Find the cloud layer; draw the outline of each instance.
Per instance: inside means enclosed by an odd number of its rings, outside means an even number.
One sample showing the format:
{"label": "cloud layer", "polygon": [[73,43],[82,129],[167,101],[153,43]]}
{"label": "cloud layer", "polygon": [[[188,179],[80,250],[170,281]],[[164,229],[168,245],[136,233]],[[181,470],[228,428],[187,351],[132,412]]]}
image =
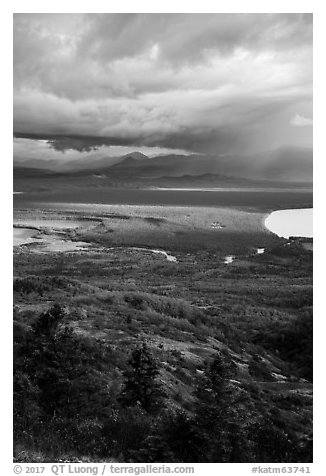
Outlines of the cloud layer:
{"label": "cloud layer", "polygon": [[291,118],[310,118],[312,114],[312,16],[308,14],[15,14],[14,19],[14,131],[22,136],[49,139],[57,151],[69,148],[85,150],[104,145],[160,147],[210,153],[253,152],[283,145],[311,145],[312,137],[311,127],[299,128],[291,127]]}

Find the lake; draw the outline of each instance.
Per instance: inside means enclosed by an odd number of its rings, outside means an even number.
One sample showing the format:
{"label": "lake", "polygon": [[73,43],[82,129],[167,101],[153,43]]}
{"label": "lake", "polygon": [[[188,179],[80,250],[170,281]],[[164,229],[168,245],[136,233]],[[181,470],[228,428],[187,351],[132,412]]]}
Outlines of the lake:
{"label": "lake", "polygon": [[265,225],[267,229],[281,237],[288,239],[291,236],[311,238],[313,237],[313,208],[308,208],[304,209],[297,209],[281,210],[273,212],[269,215],[265,221]]}
{"label": "lake", "polygon": [[133,205],[180,206],[225,207],[259,207],[259,209],[294,208],[301,206],[308,207],[312,206],[312,191],[272,191],[242,190],[235,191],[226,190],[204,191],[145,189],[117,188],[98,188],[73,187],[69,189],[55,190],[40,192],[31,192],[14,195],[14,209],[30,208],[51,207],[51,204],[68,203],[75,203]]}

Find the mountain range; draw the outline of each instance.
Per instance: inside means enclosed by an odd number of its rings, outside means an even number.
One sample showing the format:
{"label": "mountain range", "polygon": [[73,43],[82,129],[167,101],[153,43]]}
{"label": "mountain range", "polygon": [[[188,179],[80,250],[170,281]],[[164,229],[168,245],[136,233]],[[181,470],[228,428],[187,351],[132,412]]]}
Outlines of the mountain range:
{"label": "mountain range", "polygon": [[134,152],[121,157],[103,157],[92,162],[83,160],[59,165],[57,161],[28,160],[14,164],[14,177],[47,175],[84,176],[96,176],[122,182],[139,181],[156,181],[160,179],[171,180],[176,183],[179,181],[184,183],[198,179],[212,183],[215,177],[230,179],[236,179],[294,183],[312,183],[313,177],[313,151],[309,148],[284,147],[271,151],[250,155],[226,155],[220,156],[195,154],[191,155],[165,155],[150,158],[139,152]]}

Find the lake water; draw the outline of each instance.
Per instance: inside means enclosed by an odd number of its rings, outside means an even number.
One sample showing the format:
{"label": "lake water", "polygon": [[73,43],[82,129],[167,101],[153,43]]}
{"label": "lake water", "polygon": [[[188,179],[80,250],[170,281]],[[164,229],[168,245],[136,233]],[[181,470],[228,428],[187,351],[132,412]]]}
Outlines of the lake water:
{"label": "lake water", "polygon": [[273,212],[269,215],[265,221],[266,228],[280,237],[287,238],[287,239],[291,236],[311,238],[313,237],[313,208],[308,208],[306,209],[299,209],[281,210]]}
{"label": "lake water", "polygon": [[228,255],[230,256],[226,256],[224,260],[224,264],[230,264],[234,261],[235,257],[234,255]]}
{"label": "lake water", "polygon": [[208,191],[188,190],[175,190],[116,188],[99,188],[73,187],[68,189],[39,192],[32,192],[14,195],[14,208],[18,209],[27,208],[31,209],[40,207],[45,208],[47,203],[50,208],[55,203],[74,203],[130,205],[188,206],[221,207],[237,206],[246,207],[254,207],[258,205],[270,209],[282,208],[285,203],[288,208],[294,208],[304,203],[311,207],[312,201],[312,191],[281,190],[277,191],[260,191],[256,189],[233,191],[235,190],[212,190]]}

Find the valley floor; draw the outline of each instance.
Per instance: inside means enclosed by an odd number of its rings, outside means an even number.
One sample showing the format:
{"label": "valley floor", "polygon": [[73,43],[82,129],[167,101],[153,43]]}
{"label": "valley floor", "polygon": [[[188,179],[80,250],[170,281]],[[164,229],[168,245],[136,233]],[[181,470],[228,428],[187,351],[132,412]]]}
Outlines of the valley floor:
{"label": "valley floor", "polygon": [[[266,230],[263,225],[266,209],[140,206],[61,204],[30,209],[16,208],[14,215],[14,225],[34,229],[37,238],[14,248],[15,434],[15,457],[17,461],[99,460],[124,461],[269,461],[311,462],[312,397],[312,252],[303,242],[282,240]],[[123,390],[132,351],[145,343],[158,367],[157,380],[165,397],[159,414],[139,407],[139,402],[126,408],[121,403],[120,395]],[[225,435],[219,426],[214,427],[214,445],[225,449],[217,454],[207,442],[211,429],[197,423],[205,401],[198,390],[209,375],[208,367],[216,355],[233,365],[232,378],[226,379],[223,388],[228,395],[230,416],[223,424],[234,429]],[[55,303],[60,303],[62,321],[53,334],[38,330],[40,316],[45,316]],[[59,240],[87,244],[85,249],[62,252],[44,245]],[[175,440],[184,439],[187,429],[197,435],[187,454],[181,452]],[[164,255],[146,252],[146,248],[164,250],[177,259],[168,261]],[[206,403],[218,423],[220,411],[219,403]],[[184,436],[166,436],[167,428],[172,426]],[[155,442],[158,435],[165,440],[165,450],[159,449]],[[236,257],[230,265],[223,262],[228,254]],[[246,441],[251,444],[242,451],[235,449]],[[261,434],[269,433],[269,442],[262,443]],[[127,437],[120,429],[125,426],[131,437]],[[236,432],[244,439],[233,442]],[[257,254],[257,248],[264,248],[264,253]]]}

